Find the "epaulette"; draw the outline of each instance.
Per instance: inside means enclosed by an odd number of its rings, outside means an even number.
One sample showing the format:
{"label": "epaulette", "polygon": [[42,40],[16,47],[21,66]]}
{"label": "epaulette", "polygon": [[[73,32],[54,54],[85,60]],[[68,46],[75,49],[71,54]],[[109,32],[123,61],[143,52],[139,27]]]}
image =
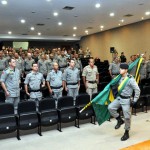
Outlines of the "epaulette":
{"label": "epaulette", "polygon": [[130,78],[134,77],[130,74],[126,75]]}
{"label": "epaulette", "polygon": [[4,72],[5,71],[9,69],[10,68],[5,68]]}

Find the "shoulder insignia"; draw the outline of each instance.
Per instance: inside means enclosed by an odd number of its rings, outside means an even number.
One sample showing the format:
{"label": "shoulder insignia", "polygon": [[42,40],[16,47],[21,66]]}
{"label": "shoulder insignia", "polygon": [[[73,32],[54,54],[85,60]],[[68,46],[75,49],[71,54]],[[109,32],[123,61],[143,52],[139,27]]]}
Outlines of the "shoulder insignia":
{"label": "shoulder insignia", "polygon": [[3,70],[5,71],[9,69],[7,68],[5,69]]}
{"label": "shoulder insignia", "polygon": [[130,78],[133,76],[130,74],[126,75]]}

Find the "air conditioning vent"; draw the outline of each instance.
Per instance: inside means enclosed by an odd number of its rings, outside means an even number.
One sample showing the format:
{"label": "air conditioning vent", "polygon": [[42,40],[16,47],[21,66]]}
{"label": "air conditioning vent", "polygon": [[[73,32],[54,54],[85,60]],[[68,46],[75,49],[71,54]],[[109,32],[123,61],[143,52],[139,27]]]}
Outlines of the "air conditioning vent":
{"label": "air conditioning vent", "polygon": [[62,9],[69,10],[71,10],[75,8],[70,6],[66,6]]}
{"label": "air conditioning vent", "polygon": [[38,26],[44,26],[46,24],[40,23],[35,24]]}
{"label": "air conditioning vent", "polygon": [[130,14],[126,14],[126,15],[123,16],[125,17],[132,17],[134,15]]}

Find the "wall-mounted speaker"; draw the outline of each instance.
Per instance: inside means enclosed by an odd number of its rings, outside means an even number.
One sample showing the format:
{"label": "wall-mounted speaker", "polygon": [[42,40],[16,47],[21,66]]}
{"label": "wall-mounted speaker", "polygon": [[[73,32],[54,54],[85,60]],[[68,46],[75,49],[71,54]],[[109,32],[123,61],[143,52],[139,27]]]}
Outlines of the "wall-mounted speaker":
{"label": "wall-mounted speaker", "polygon": [[110,53],[115,53],[115,48],[114,47],[110,47]]}

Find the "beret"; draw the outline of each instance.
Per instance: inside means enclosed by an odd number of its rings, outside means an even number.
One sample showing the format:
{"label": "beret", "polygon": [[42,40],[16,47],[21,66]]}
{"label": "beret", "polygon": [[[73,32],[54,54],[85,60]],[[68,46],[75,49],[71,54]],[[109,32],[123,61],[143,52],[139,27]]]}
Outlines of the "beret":
{"label": "beret", "polygon": [[121,63],[120,66],[121,69],[128,69],[129,65],[128,67],[128,64],[124,63]]}

